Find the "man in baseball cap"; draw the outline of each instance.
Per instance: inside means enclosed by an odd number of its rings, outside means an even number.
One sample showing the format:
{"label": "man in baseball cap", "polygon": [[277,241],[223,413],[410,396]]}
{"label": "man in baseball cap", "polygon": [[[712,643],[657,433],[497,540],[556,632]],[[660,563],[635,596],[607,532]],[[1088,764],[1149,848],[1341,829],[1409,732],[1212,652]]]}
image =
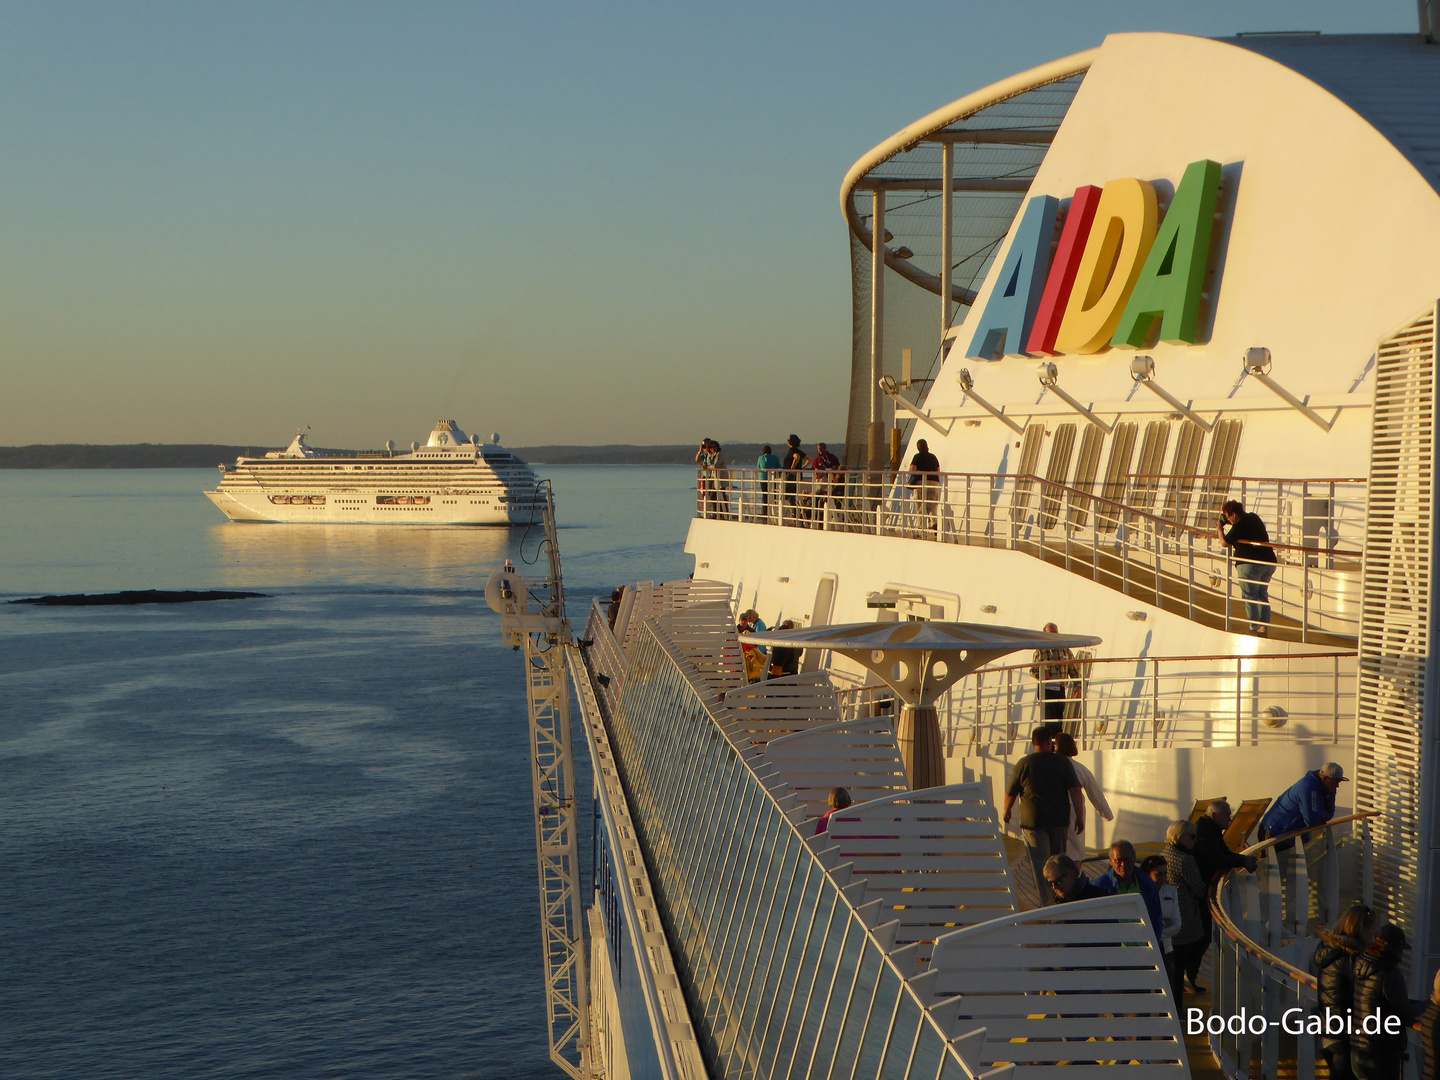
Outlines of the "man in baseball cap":
{"label": "man in baseball cap", "polygon": [[1309,772],[1276,799],[1262,819],[1259,834],[1262,839],[1321,826],[1329,822],[1334,815],[1336,797],[1340,784],[1348,781],[1339,763],[1329,762],[1319,769]]}

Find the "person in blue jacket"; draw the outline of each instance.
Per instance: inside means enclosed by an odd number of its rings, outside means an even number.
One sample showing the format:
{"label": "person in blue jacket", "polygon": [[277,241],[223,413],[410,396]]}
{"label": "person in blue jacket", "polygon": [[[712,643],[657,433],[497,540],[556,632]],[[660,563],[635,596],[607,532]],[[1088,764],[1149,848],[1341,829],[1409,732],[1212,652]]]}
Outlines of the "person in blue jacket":
{"label": "person in blue jacket", "polygon": [[1147,874],[1138,873],[1136,853],[1132,843],[1126,840],[1116,840],[1109,849],[1110,870],[1095,879],[1095,886],[1110,895],[1138,892],[1146,906],[1158,944],[1164,923],[1158,888]]}
{"label": "person in blue jacket", "polygon": [[[1317,828],[1329,822],[1334,817],[1336,797],[1340,784],[1348,781],[1341,766],[1334,762],[1328,762],[1320,769],[1309,772],[1277,798],[1261,820],[1259,834],[1261,840],[1303,829]],[[1283,846],[1293,846],[1293,841]]]}
{"label": "person in blue jacket", "polygon": [[770,516],[770,505],[774,501],[770,474],[781,467],[781,459],[773,453],[771,446],[767,444],[762,447],[762,452],[757,459],[756,466],[758,477],[758,485],[761,495],[761,513],[768,520]]}

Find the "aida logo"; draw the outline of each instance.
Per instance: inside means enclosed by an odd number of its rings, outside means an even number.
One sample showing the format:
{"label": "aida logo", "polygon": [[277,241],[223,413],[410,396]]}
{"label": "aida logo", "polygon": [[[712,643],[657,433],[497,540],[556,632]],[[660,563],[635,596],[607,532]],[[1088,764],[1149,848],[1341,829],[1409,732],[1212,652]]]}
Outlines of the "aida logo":
{"label": "aida logo", "polygon": [[981,313],[966,357],[996,360],[1005,355],[1049,356],[1096,353],[1110,346],[1140,348],[1158,342],[1195,344],[1220,178],[1220,165],[1203,159],[1188,165],[1162,222],[1153,184],[1133,178],[1111,180],[1102,188],[1087,186],[1076,189],[1057,244],[1053,243],[1060,201],[1051,195],[1030,198],[988,304]]}

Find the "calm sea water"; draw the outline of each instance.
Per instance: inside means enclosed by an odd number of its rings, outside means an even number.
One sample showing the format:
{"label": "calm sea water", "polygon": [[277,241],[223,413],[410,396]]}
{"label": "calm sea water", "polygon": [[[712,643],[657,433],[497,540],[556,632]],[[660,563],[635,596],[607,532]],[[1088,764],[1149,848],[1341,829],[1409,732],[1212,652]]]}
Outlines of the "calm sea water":
{"label": "calm sea water", "polygon": [[[142,588],[245,588],[271,593],[268,599],[134,608],[48,609],[0,604],[0,1075],[7,1078],[558,1077],[546,1050],[522,668],[482,598],[485,577],[506,558],[534,557],[535,538],[519,530],[228,525],[201,494],[213,471],[0,471],[0,597]],[[681,550],[693,503],[693,472],[683,468],[551,467],[572,618],[583,619],[587,598],[628,580],[683,577],[692,566]]]}

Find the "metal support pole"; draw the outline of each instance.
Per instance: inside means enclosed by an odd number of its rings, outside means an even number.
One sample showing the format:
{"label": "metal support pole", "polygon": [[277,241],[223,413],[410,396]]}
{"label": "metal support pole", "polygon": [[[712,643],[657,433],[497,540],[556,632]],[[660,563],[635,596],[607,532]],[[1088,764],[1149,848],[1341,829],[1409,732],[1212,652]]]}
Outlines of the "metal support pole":
{"label": "metal support pole", "polygon": [[1337,653],[1332,659],[1333,670],[1332,687],[1332,744],[1338,745],[1339,741],[1338,732],[1340,705],[1339,672],[1339,656]]}
{"label": "metal support pole", "polygon": [[1195,615],[1195,571],[1194,548],[1194,533],[1187,533],[1188,587],[1188,617],[1193,620]]}
{"label": "metal support pole", "polygon": [[1238,747],[1242,745],[1241,739],[1242,733],[1242,706],[1243,660],[1237,656],[1236,661],[1235,721],[1235,745]]}
{"label": "metal support pole", "polygon": [[1226,559],[1226,573],[1225,610],[1224,627],[1227,632],[1231,632],[1232,581],[1233,557],[1227,548]]}
{"label": "metal support pole", "polygon": [[940,292],[941,296],[941,338],[942,344],[950,328],[952,304],[953,224],[953,171],[954,149],[952,142],[942,144],[941,242]]}
{"label": "metal support pole", "polygon": [[1302,600],[1302,643],[1308,642],[1308,635],[1310,616],[1310,561],[1307,553],[1302,552],[1303,575],[1302,584],[1303,595]]}
{"label": "metal support pole", "polygon": [[882,470],[885,466],[882,441],[883,429],[879,380],[883,374],[885,238],[885,192],[877,189],[872,196],[872,250],[870,370],[869,387],[869,420],[867,468],[872,471]]}
{"label": "metal support pole", "polygon": [[1152,749],[1158,748],[1158,731],[1160,723],[1159,692],[1158,693],[1159,662],[1152,660],[1149,664],[1151,671],[1152,693]]}

